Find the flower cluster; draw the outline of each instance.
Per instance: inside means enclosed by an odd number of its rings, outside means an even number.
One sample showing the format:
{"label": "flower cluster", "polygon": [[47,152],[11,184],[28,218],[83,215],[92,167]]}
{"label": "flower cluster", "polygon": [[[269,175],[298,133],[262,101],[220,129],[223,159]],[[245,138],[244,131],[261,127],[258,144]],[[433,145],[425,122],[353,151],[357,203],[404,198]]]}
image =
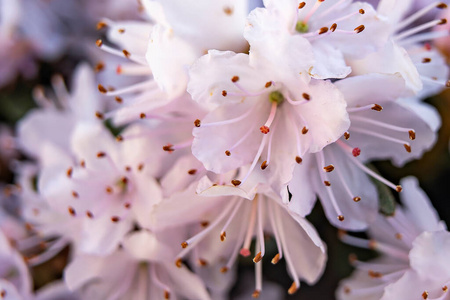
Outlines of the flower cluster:
{"label": "flower cluster", "polygon": [[[52,91],[38,86],[33,95],[39,107],[29,112],[17,125],[17,147],[31,159],[14,164],[17,184],[9,189],[20,201],[20,220],[0,222],[6,236],[0,235],[0,287],[0,299],[50,299],[54,297],[92,299],[226,299],[235,281],[238,257],[252,257],[255,270],[255,285],[245,296],[264,296],[262,261],[284,262],[292,283],[287,292],[293,295],[304,281],[312,285],[320,279],[327,261],[327,249],[313,225],[307,219],[318,198],[331,225],[346,231],[369,231],[370,241],[341,232],[343,242],[380,251],[384,255],[372,263],[351,259],[358,270],[336,292],[341,299],[445,299],[450,277],[448,269],[450,234],[411,177],[400,184],[387,180],[367,163],[384,158],[399,166],[420,157],[434,145],[441,120],[435,109],[421,100],[450,86],[449,71],[444,57],[432,41],[447,36],[447,31],[430,31],[448,21],[436,15],[448,5],[433,0],[422,5],[409,0],[380,0],[377,5],[349,0],[312,0],[216,1],[140,0],[141,19],[122,21],[113,19],[126,8],[111,9],[96,26],[105,37],[96,41],[102,61],[94,69],[83,63],[75,70],[69,90],[60,76],[52,79]],[[29,275],[17,251],[25,253],[29,267],[41,264],[70,247],[69,263],[64,269],[64,282],[33,295]],[[394,216],[379,215],[377,181],[401,195],[404,206],[397,208]]]}

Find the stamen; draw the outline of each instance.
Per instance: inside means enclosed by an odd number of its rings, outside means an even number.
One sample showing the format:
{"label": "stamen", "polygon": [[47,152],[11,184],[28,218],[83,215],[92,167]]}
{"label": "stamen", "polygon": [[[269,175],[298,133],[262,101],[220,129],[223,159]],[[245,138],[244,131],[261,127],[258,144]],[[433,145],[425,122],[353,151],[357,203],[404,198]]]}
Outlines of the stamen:
{"label": "stamen", "polygon": [[371,119],[365,118],[358,116],[351,116],[353,122],[354,120],[363,122],[371,124],[384,128],[389,129],[395,131],[401,132],[405,132],[410,133],[411,131],[414,132],[414,129],[410,128],[401,127],[385,123]]}
{"label": "stamen", "polygon": [[120,57],[124,57],[139,64],[146,66],[148,66],[148,64],[145,58],[140,56],[132,55],[127,51],[126,50],[120,51],[109,46],[105,45],[101,39],[98,39],[96,42],[97,47],[98,47],[106,52]]}
{"label": "stamen", "polygon": [[155,88],[157,88],[157,83],[152,79],[150,80],[145,81],[132,85],[128,86],[124,88],[113,91],[108,91],[105,87],[100,84],[98,86],[99,91],[104,94],[108,96],[119,96],[125,94],[139,92]]}
{"label": "stamen", "polygon": [[264,257],[265,253],[265,247],[264,236],[263,225],[264,227],[263,220],[263,216],[262,218],[263,212],[263,202],[264,200],[261,195],[261,199],[258,199],[258,221],[258,239],[260,251],[258,253],[255,257],[253,261],[257,263]]}
{"label": "stamen", "polygon": [[447,8],[447,4],[440,2],[434,2],[427,6],[426,6],[418,11],[407,18],[405,19],[396,26],[395,31],[399,31],[401,29],[406,27],[426,14],[435,8],[443,9]]}
{"label": "stamen", "polygon": [[256,196],[252,202],[252,208],[250,214],[250,218],[249,220],[245,238],[244,243],[240,251],[240,254],[245,257],[249,256],[250,254],[250,250],[249,250],[254,230],[256,218],[256,214],[258,209],[258,199]]}
{"label": "stamen", "polygon": [[315,13],[320,6],[324,0],[317,0],[317,1],[311,9],[303,20],[302,22],[306,24],[307,24],[312,15]]}
{"label": "stamen", "polygon": [[222,228],[220,236],[220,238],[222,242],[225,241],[226,237],[226,230],[234,218],[236,214],[239,210],[242,204],[245,200],[242,200],[238,202],[238,203],[234,208],[231,214],[228,218],[225,224]]}
{"label": "stamen", "polygon": [[415,27],[405,31],[404,32],[400,34],[395,36],[394,39],[395,41],[399,41],[407,37],[414,35],[414,34],[419,32],[433,27],[437,25],[447,24],[447,19],[440,19],[438,20],[434,20]]}
{"label": "stamen", "polygon": [[117,65],[116,72],[116,73],[121,75],[136,76],[147,76],[152,75],[152,71],[151,70],[148,66],[132,64],[119,64],[121,65]]}
{"label": "stamen", "polygon": [[[354,202],[358,202],[362,199],[359,197],[354,195],[351,191],[345,180],[343,175],[339,167],[336,171],[340,180],[343,185],[346,192],[349,196]],[[336,161],[334,154],[331,150],[330,152],[330,158],[334,161]]]}
{"label": "stamen", "polygon": [[381,105],[375,104],[369,104],[371,105],[361,106],[363,107],[348,108],[347,111],[348,113],[352,113],[369,110],[373,110],[379,112],[383,110],[383,108]]}
{"label": "stamen", "polygon": [[232,124],[240,121],[244,119],[251,114],[252,110],[253,109],[249,109],[248,111],[238,117],[222,121],[207,123],[206,124],[202,123],[201,126],[202,127],[220,126],[225,125]]}
{"label": "stamen", "polygon": [[271,263],[274,264],[278,263],[279,260],[283,257],[283,253],[280,239],[277,226],[276,225],[274,217],[274,209],[278,209],[275,207],[276,208],[271,207],[274,205],[269,201],[267,202],[269,207],[268,212],[270,224],[274,234],[278,252],[272,260]]}
{"label": "stamen", "polygon": [[[242,183],[246,181],[255,167],[258,161],[265,146],[268,135],[264,135],[262,139],[261,143],[256,155],[255,156],[251,166],[244,178],[243,177]],[[273,132],[270,134],[274,134],[274,132]]]}
{"label": "stamen", "polygon": [[402,144],[405,148],[407,152],[411,152],[411,148],[409,143],[403,140],[395,138],[382,134],[374,132],[367,130],[356,128],[355,128],[351,131],[358,132],[364,134],[365,134],[389,141],[396,143]]}
{"label": "stamen", "polygon": [[[340,210],[333,192],[331,188],[326,188],[326,190],[330,198],[331,202],[332,205],[338,215],[338,219],[343,221],[342,211]],[[317,152],[316,159],[318,166],[325,165],[325,159],[323,153],[323,151]],[[326,173],[320,172],[320,170],[319,169],[319,174],[321,179],[325,184],[327,187],[331,186],[327,178]]]}

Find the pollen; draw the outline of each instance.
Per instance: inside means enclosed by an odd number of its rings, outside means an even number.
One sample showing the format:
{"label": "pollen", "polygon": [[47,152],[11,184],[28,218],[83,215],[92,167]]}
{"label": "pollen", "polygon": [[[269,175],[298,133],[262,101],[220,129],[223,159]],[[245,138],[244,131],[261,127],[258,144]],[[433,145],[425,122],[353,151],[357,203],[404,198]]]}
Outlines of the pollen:
{"label": "pollen", "polygon": [[260,295],[260,291],[258,290],[256,290],[252,293],[252,297],[255,298],[259,298]]}
{"label": "pollen", "polygon": [[338,24],[334,23],[330,26],[330,31],[333,32],[337,29],[337,25]]}
{"label": "pollen", "polygon": [[190,169],[188,172],[189,175],[195,175],[197,172],[197,170],[195,169]]}
{"label": "pollen", "polygon": [[328,32],[329,28],[327,27],[322,27],[321,29],[320,27],[318,34],[320,35],[325,33]]}
{"label": "pollen", "polygon": [[334,165],[330,164],[331,165],[326,166],[323,168],[325,172],[331,172],[335,169]]}
{"label": "pollen", "polygon": [[116,95],[115,100],[116,102],[120,104],[123,103],[123,99],[121,97],[117,96]]}
{"label": "pollen", "polygon": [[231,183],[235,186],[239,186],[241,183],[241,181],[239,180],[232,180]]}
{"label": "pollen", "polygon": [[268,161],[263,161],[263,163],[261,165],[261,169],[264,170],[266,169],[268,165],[267,162]]}
{"label": "pollen", "polygon": [[96,29],[99,30],[103,29],[103,28],[107,27],[107,23],[103,21],[99,21],[96,26]]}
{"label": "pollen", "polygon": [[201,125],[201,121],[198,119],[197,118],[194,122],[194,126],[196,127],[200,127]]}
{"label": "pollen", "polygon": [[225,153],[226,156],[231,156],[231,152],[228,150],[226,150]]}
{"label": "pollen", "polygon": [[225,90],[222,91],[222,96],[225,97],[227,96],[227,91]]}
{"label": "pollen", "polygon": [[98,112],[95,112],[95,116],[99,119],[102,120],[104,119],[104,115],[100,112],[96,111]]}
{"label": "pollen", "polygon": [[364,9],[360,9],[359,12],[361,14],[365,14],[365,10]]}
{"label": "pollen", "polygon": [[405,144],[403,145],[405,149],[408,153],[411,153],[411,146],[409,144]]}
{"label": "pollen", "polygon": [[124,49],[125,50],[122,50],[123,53],[126,58],[129,58],[131,55],[129,51],[128,53],[128,51]]}
{"label": "pollen", "polygon": [[71,178],[73,173],[73,168],[71,167],[67,169],[66,173],[67,177]]}
{"label": "pollen", "polygon": [[116,223],[120,221],[120,218],[117,216],[112,216],[111,219],[112,222]]}
{"label": "pollen", "polygon": [[411,130],[407,133],[409,133],[409,139],[411,140],[415,140],[416,136],[416,134],[414,130]]}
{"label": "pollen", "polygon": [[72,191],[72,196],[75,198],[79,198],[79,194],[75,191]]}
{"label": "pollen", "polygon": [[304,99],[308,101],[311,100],[311,96],[307,93],[303,93],[302,96]]}
{"label": "pollen", "polygon": [[94,70],[97,74],[98,73],[104,70],[105,66],[104,63],[100,62],[96,64],[94,68]]}
{"label": "pollen", "polygon": [[423,58],[422,61],[422,63],[430,63],[432,61],[431,58]]}
{"label": "pollen", "polygon": [[98,152],[97,154],[97,158],[102,158],[106,156],[106,153],[104,152]]}
{"label": "pollen", "polygon": [[293,294],[296,292],[298,288],[295,282],[294,281],[288,290],[288,294],[292,295]]}
{"label": "pollen", "polygon": [[220,239],[222,242],[226,240],[226,232],[225,231],[220,234]]}
{"label": "pollen", "polygon": [[272,81],[268,81],[270,82],[266,82],[265,87],[266,88],[268,88],[272,86]]}
{"label": "pollen", "polygon": [[258,252],[256,256],[253,258],[253,262],[255,263],[259,263],[262,259],[262,257],[261,252]]}
{"label": "pollen", "polygon": [[231,16],[233,13],[233,8],[232,8],[228,6],[227,6],[223,8],[224,13],[229,16]]}
{"label": "pollen", "polygon": [[117,135],[116,137],[116,141],[118,142],[122,142],[124,140],[122,136],[121,135]]}
{"label": "pollen", "polygon": [[92,212],[88,211],[86,211],[86,216],[91,219],[94,217]]}
{"label": "pollen", "polygon": [[353,198],[353,201],[356,202],[360,202],[361,201],[361,197],[357,196]]}
{"label": "pollen", "polygon": [[422,294],[422,298],[424,299],[428,299],[429,293],[426,291],[425,290]]}
{"label": "pollen", "polygon": [[446,9],[447,8],[447,4],[443,3],[439,3],[436,7],[440,9]]}
{"label": "pollen", "polygon": [[76,216],[76,212],[74,208],[70,206],[69,205],[68,210],[69,214],[75,217]]}
{"label": "pollen", "polygon": [[383,107],[382,106],[378,104],[374,104],[371,108],[373,110],[379,112],[383,110]]}
{"label": "pollen", "polygon": [[350,137],[350,133],[349,132],[345,132],[344,135],[344,137],[347,141]]}
{"label": "pollen", "polygon": [[337,217],[340,222],[341,220],[341,222],[345,220],[344,216],[342,215],[340,215]]}
{"label": "pollen", "polygon": [[397,185],[396,187],[396,191],[400,193],[402,190],[402,186],[401,185]]}
{"label": "pollen", "polygon": [[295,160],[297,164],[301,164],[302,162],[302,158],[300,156],[296,156],[295,159]]}
{"label": "pollen", "polygon": [[231,79],[232,82],[234,83],[238,82],[240,78],[238,77],[240,76],[233,76]]}
{"label": "pollen", "polygon": [[105,94],[108,92],[107,90],[103,85],[99,84],[98,85],[98,91],[99,89],[100,93]]}
{"label": "pollen", "polygon": [[181,246],[183,249],[188,247],[188,243],[187,242],[183,242],[182,244],[181,242]]}
{"label": "pollen", "polygon": [[298,9],[303,9],[301,8],[305,7],[306,3],[304,2],[300,2],[302,3],[299,3]]}
{"label": "pollen", "polygon": [[140,117],[139,115],[140,119],[145,119],[146,118],[146,114],[144,113],[140,113]]}
{"label": "pollen", "polygon": [[208,265],[208,261],[207,261],[204,259],[199,258],[197,262],[198,262],[198,265],[202,267],[206,267]]}
{"label": "pollen", "polygon": [[101,47],[103,45],[103,41],[101,39],[97,39],[96,41],[96,45],[97,47]]}
{"label": "pollen", "polygon": [[355,33],[357,33],[357,34],[362,32],[363,30],[364,32],[365,26],[363,25],[361,25],[359,26],[354,29]]}
{"label": "pollen", "polygon": [[307,132],[308,134],[309,129],[305,127],[303,127],[302,129],[302,133],[304,136]]}
{"label": "pollen", "polygon": [[278,253],[272,258],[271,263],[273,264],[277,264],[280,260],[280,254]]}
{"label": "pollen", "polygon": [[329,181],[324,181],[324,185],[328,187],[332,185],[331,184]]}
{"label": "pollen", "polygon": [[220,270],[221,273],[227,273],[228,271],[228,267],[222,267]]}
{"label": "pollen", "polygon": [[179,268],[183,267],[182,266],[182,260],[183,259],[179,258],[175,261],[175,265]]}

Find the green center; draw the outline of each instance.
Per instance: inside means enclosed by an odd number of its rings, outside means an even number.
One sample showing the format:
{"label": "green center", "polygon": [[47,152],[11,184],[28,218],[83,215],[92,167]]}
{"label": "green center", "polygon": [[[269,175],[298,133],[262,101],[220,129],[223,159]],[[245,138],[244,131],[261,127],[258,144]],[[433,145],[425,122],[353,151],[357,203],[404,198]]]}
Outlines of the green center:
{"label": "green center", "polygon": [[297,32],[302,33],[307,33],[309,30],[308,24],[303,22],[304,21],[298,21],[295,28]]}
{"label": "green center", "polygon": [[272,103],[277,103],[275,104],[279,105],[284,101],[284,97],[282,93],[278,91],[274,91],[269,94],[269,101]]}

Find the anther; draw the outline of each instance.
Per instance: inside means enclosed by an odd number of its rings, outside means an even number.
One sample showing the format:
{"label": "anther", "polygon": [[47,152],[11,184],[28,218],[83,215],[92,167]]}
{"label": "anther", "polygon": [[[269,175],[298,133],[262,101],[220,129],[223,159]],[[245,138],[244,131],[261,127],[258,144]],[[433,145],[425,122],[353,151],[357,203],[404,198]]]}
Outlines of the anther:
{"label": "anther", "polygon": [[414,130],[411,130],[407,133],[409,133],[409,136],[410,140],[415,140],[416,136],[416,134]]}
{"label": "anther", "polygon": [[428,299],[429,293],[426,291],[425,290],[422,294],[422,298],[424,299]]}
{"label": "anther", "polygon": [[116,102],[120,104],[123,103],[123,99],[121,97],[117,96],[116,95],[115,100]]}
{"label": "anther", "polygon": [[99,89],[100,93],[105,94],[107,93],[107,89],[103,86],[104,85],[98,84],[98,91]]}
{"label": "anther", "polygon": [[301,8],[305,7],[306,3],[304,2],[300,2],[302,3],[299,3],[298,9],[303,9]]}
{"label": "anther", "polygon": [[373,110],[379,112],[383,110],[383,107],[382,106],[378,104],[374,104],[371,108]]}
{"label": "anther", "polygon": [[330,26],[330,31],[333,32],[337,29],[337,25],[338,24],[334,23]]}
{"label": "anther", "polygon": [[222,96],[225,97],[227,96],[227,91],[225,90],[222,91]]}
{"label": "anther", "polygon": [[189,175],[195,175],[197,171],[196,169],[190,169],[188,172]]}
{"label": "anther", "polygon": [[103,21],[99,21],[96,26],[96,29],[99,30],[100,30],[106,27],[107,25],[107,23]]}
{"label": "anther", "polygon": [[450,80],[448,80],[445,85],[446,87],[450,87]]}
{"label": "anther", "polygon": [[128,178],[124,176],[125,177],[122,177],[120,181],[122,182],[122,184],[126,185],[128,182]]}
{"label": "anther", "polygon": [[411,146],[407,144],[402,145],[404,146],[405,150],[409,153],[411,153]]}
{"label": "anther", "polygon": [[430,63],[432,61],[431,58],[423,58],[422,61],[422,63]]}
{"label": "anther", "polygon": [[208,222],[210,221],[202,221],[201,223],[200,221],[200,226],[204,228],[208,227],[210,223]]}
{"label": "anther", "polygon": [[331,184],[329,181],[324,181],[324,185],[328,187],[332,185]]}
{"label": "anther", "polygon": [[401,185],[397,185],[396,187],[396,191],[400,193],[402,190],[402,186]]}
{"label": "anther", "polygon": [[86,216],[91,219],[94,217],[92,212],[88,211],[86,211]]}
{"label": "anther", "polygon": [[69,205],[68,210],[69,214],[73,216],[76,216],[76,212],[74,208],[70,206]]}
{"label": "anther", "polygon": [[357,34],[362,32],[365,28],[365,26],[363,25],[361,25],[357,27],[353,30],[357,33]]}
{"label": "anther", "polygon": [[125,29],[121,28],[122,29],[118,29],[118,31],[121,35],[122,34],[125,32]]}
{"label": "anther", "polygon": [[112,222],[116,223],[120,221],[120,218],[117,216],[112,216],[111,219]]}
{"label": "anther", "polygon": [[201,125],[201,121],[198,119],[197,118],[194,122],[194,126],[196,127],[200,127]]}
{"label": "anther", "polygon": [[304,134],[308,133],[309,129],[305,127],[303,127],[302,130],[302,134]]}
{"label": "anther", "polygon": [[325,33],[328,32],[329,28],[327,27],[322,27],[321,29],[320,27],[318,34],[320,35]]}
{"label": "anther", "polygon": [[230,156],[231,154],[232,153],[228,150],[226,150],[225,153],[226,156]]}
{"label": "anther", "polygon": [[262,259],[261,252],[258,252],[256,256],[253,258],[253,262],[255,263],[259,263]]}
{"label": "anther", "polygon": [[292,295],[293,294],[296,292],[298,288],[295,282],[294,281],[288,290],[288,294]]}
{"label": "anther", "polygon": [[128,51],[124,49],[125,50],[122,50],[123,53],[126,58],[129,58],[131,55]]}
{"label": "anther", "polygon": [[72,196],[75,198],[79,198],[79,194],[75,191],[72,191]]}
{"label": "anther", "polygon": [[350,133],[349,132],[345,132],[344,135],[344,137],[347,141],[350,137]]}
{"label": "anther", "polygon": [[268,161],[263,161],[263,163],[261,165],[261,169],[264,170],[266,169],[268,165],[267,162]]}
{"label": "anther", "polygon": [[140,113],[140,117],[139,115],[140,119],[145,119],[146,118],[146,114],[144,113]]}
{"label": "anther", "polygon": [[97,158],[102,158],[106,156],[106,153],[104,152],[98,152],[97,154]]}
{"label": "anther", "polygon": [[270,132],[270,128],[269,127],[264,125],[265,126],[261,126],[260,129],[261,133],[266,134]]}
{"label": "anther", "polygon": [[271,263],[273,264],[277,264],[280,260],[280,254],[278,253],[272,258]]}
{"label": "anther", "polygon": [[80,166],[83,168],[87,167],[86,166],[86,162],[83,160],[80,161]]}
{"label": "anther", "polygon": [[124,204],[124,208],[129,209],[131,208],[131,204],[127,202],[127,203]]}
{"label": "anther", "polygon": [[360,148],[356,148],[358,147],[352,149],[352,154],[354,157],[358,157],[361,153],[361,152]]}
{"label": "anther", "polygon": [[350,294],[351,293],[351,289],[347,286],[345,287],[344,288],[344,293],[346,294]]}
{"label": "anther", "polygon": [[182,266],[182,260],[183,259],[179,258],[175,261],[175,265],[179,268],[183,267]]}
{"label": "anther", "polygon": [[357,196],[358,197],[354,197],[353,200],[355,202],[360,202],[361,201],[361,197]]}
{"label": "anther", "polygon": [[94,70],[97,74],[98,73],[104,70],[105,65],[101,62],[100,62],[96,64],[94,68]]}
{"label": "anther", "polygon": [[340,215],[337,217],[340,222],[341,220],[341,222],[345,220],[344,216],[342,215]]}
{"label": "anther", "polygon": [[331,163],[330,165],[326,166],[323,168],[325,172],[332,172],[335,168]]}
{"label": "anther", "polygon": [[73,168],[71,167],[67,169],[66,173],[67,177],[71,178],[73,173]]}
{"label": "anther", "polygon": [[252,293],[252,297],[255,298],[259,298],[260,295],[260,291],[258,290],[256,290]]}
{"label": "anther", "polygon": [[302,96],[304,99],[308,101],[312,99],[311,98],[309,94],[305,93],[303,93]]}
{"label": "anther", "polygon": [[443,18],[444,19],[441,19],[439,23],[436,25],[443,25],[447,23],[447,19]]}
{"label": "anther", "polygon": [[365,13],[364,9],[360,9],[359,12],[361,14],[365,14]]}
{"label": "anther", "polygon": [[169,300],[170,299],[170,295],[169,291],[165,290],[164,293],[164,298],[165,300]]}
{"label": "anther", "polygon": [[225,232],[221,232],[220,237],[220,239],[222,242],[226,240],[226,232],[224,231]]}
{"label": "anther", "polygon": [[204,259],[200,259],[202,258],[198,259],[198,265],[204,267],[208,265],[208,261],[207,261]]}
{"label": "anther", "polygon": [[401,233],[396,233],[395,236],[396,239],[401,240],[402,240],[403,237]]}
{"label": "anther", "polygon": [[239,186],[241,183],[241,181],[239,180],[232,180],[231,183],[235,186]]}
{"label": "anther", "polygon": [[116,137],[116,141],[118,142],[122,142],[123,141],[123,137],[121,135],[117,135]]}
{"label": "anther", "polygon": [[96,111],[98,112],[95,112],[95,116],[99,119],[102,120],[104,119],[104,115],[100,112]]}
{"label": "anther", "polygon": [[295,160],[297,164],[301,164],[302,162],[302,158],[298,156],[297,157],[296,155]]}
{"label": "anther", "polygon": [[223,10],[225,14],[230,16],[231,15],[233,14],[233,9],[231,7],[227,6],[223,8]]}
{"label": "anther", "polygon": [[228,267],[222,267],[220,270],[221,273],[227,273],[228,271]]}
{"label": "anther", "polygon": [[379,272],[376,272],[372,270],[369,270],[368,273],[369,276],[373,278],[381,278],[382,276],[383,275]]}
{"label": "anther", "polygon": [[163,150],[168,152],[172,152],[174,151],[173,146],[172,144],[168,144],[168,145],[163,146]]}
{"label": "anther", "polygon": [[268,88],[272,86],[272,81],[268,81],[270,82],[266,82],[265,87],[266,88]]}
{"label": "anther", "polygon": [[233,76],[231,79],[231,80],[234,84],[235,82],[239,81],[240,78],[237,76]]}
{"label": "anther", "polygon": [[101,39],[97,39],[96,42],[97,47],[101,47],[103,45],[103,41]]}
{"label": "anther", "polygon": [[142,171],[144,167],[144,165],[142,162],[141,164],[139,164],[137,169],[139,170],[137,171]]}
{"label": "anther", "polygon": [[442,287],[442,290],[445,292],[449,291],[448,290],[448,288],[449,287],[446,286]]}

